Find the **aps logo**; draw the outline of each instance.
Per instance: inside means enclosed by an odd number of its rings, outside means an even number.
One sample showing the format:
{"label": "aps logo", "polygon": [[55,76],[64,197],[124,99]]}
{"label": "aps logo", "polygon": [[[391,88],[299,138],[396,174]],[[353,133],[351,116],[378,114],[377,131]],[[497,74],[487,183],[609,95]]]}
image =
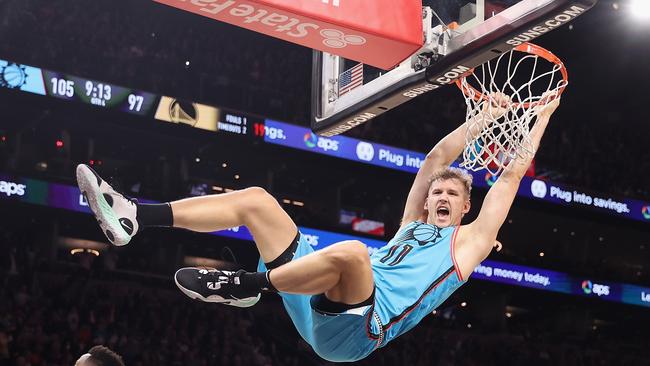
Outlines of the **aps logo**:
{"label": "aps logo", "polygon": [[305,144],[308,148],[312,148],[316,147],[317,141],[318,141],[318,137],[312,132],[308,132],[304,135],[303,139]]}
{"label": "aps logo", "polygon": [[610,286],[601,284],[593,283],[589,280],[584,280],[581,285],[583,292],[588,295],[592,294],[592,293],[598,296],[606,296],[610,295]]}
{"label": "aps logo", "polygon": [[488,172],[485,176],[485,180],[489,187],[492,187],[496,182],[498,178],[498,176],[496,175],[494,175]]}
{"label": "aps logo", "polygon": [[8,181],[4,181],[0,180],[0,194],[4,194],[8,197],[14,196],[13,195],[21,197],[25,195],[27,187],[26,185],[12,182]]}
{"label": "aps logo", "polygon": [[318,136],[312,132],[307,132],[303,137],[304,145],[311,149],[312,149],[317,147],[325,152],[332,151],[339,151],[339,141],[336,140]]}
{"label": "aps logo", "polygon": [[650,220],[650,206],[644,206],[643,208],[642,206],[641,212],[643,216],[645,219]]}

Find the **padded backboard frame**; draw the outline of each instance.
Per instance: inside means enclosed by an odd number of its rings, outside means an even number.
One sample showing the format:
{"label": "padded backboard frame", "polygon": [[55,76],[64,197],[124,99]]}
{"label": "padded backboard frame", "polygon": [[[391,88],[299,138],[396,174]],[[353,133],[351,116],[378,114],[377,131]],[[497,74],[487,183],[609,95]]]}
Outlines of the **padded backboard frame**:
{"label": "padded backboard frame", "polygon": [[523,42],[527,42],[567,24],[593,7],[598,0],[523,0],[484,21],[472,20],[472,25],[463,25],[454,32],[441,26],[431,28],[433,12],[428,8],[423,8],[423,23],[425,27],[425,43],[421,49],[398,66],[366,84],[351,91],[339,98],[337,94],[338,76],[345,71],[342,57],[314,50],[312,81],[312,130],[321,136],[332,136],[345,132],[414,98],[452,83],[472,69],[512,49]]}

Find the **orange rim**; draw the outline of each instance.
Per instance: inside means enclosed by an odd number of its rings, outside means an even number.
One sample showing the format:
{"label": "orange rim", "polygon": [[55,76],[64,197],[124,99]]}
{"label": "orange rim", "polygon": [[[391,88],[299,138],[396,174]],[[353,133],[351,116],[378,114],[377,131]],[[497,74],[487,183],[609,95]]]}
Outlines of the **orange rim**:
{"label": "orange rim", "polygon": [[[556,95],[544,101],[530,102],[523,103],[523,108],[529,108],[534,107],[540,104],[546,104],[560,97],[568,84],[568,72],[563,62],[556,55],[542,47],[531,43],[523,43],[513,49],[513,50],[538,56],[554,64],[559,66],[559,70],[565,82]],[[468,97],[470,97],[469,92],[472,91],[474,95],[473,99],[477,101],[484,100],[488,100],[488,97],[468,83],[466,87],[463,87],[462,82],[466,77],[472,75],[475,69],[471,69],[466,75],[456,80],[455,82],[458,88]],[[516,103],[515,106],[522,106],[522,103]]]}

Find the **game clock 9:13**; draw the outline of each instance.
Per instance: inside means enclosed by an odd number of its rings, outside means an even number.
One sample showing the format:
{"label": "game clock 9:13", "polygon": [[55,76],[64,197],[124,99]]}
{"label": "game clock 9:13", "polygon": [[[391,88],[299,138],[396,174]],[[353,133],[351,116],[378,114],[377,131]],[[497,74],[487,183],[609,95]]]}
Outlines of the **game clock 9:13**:
{"label": "game clock 9:13", "polygon": [[135,114],[146,115],[157,99],[154,94],[138,91],[123,87],[81,78],[50,71],[44,70],[45,82],[48,95],[55,97],[122,111]]}

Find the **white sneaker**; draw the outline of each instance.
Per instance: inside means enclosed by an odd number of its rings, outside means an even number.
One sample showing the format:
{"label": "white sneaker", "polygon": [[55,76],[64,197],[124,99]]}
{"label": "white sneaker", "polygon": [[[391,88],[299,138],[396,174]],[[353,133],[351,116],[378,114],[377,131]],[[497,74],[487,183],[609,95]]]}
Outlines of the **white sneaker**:
{"label": "white sneaker", "polygon": [[118,246],[122,246],[128,244],[132,237],[138,232],[137,211],[136,203],[117,192],[92,169],[88,166],[84,164],[77,165],[76,173],[78,185],[82,193],[85,197],[103,232],[111,243]]}

